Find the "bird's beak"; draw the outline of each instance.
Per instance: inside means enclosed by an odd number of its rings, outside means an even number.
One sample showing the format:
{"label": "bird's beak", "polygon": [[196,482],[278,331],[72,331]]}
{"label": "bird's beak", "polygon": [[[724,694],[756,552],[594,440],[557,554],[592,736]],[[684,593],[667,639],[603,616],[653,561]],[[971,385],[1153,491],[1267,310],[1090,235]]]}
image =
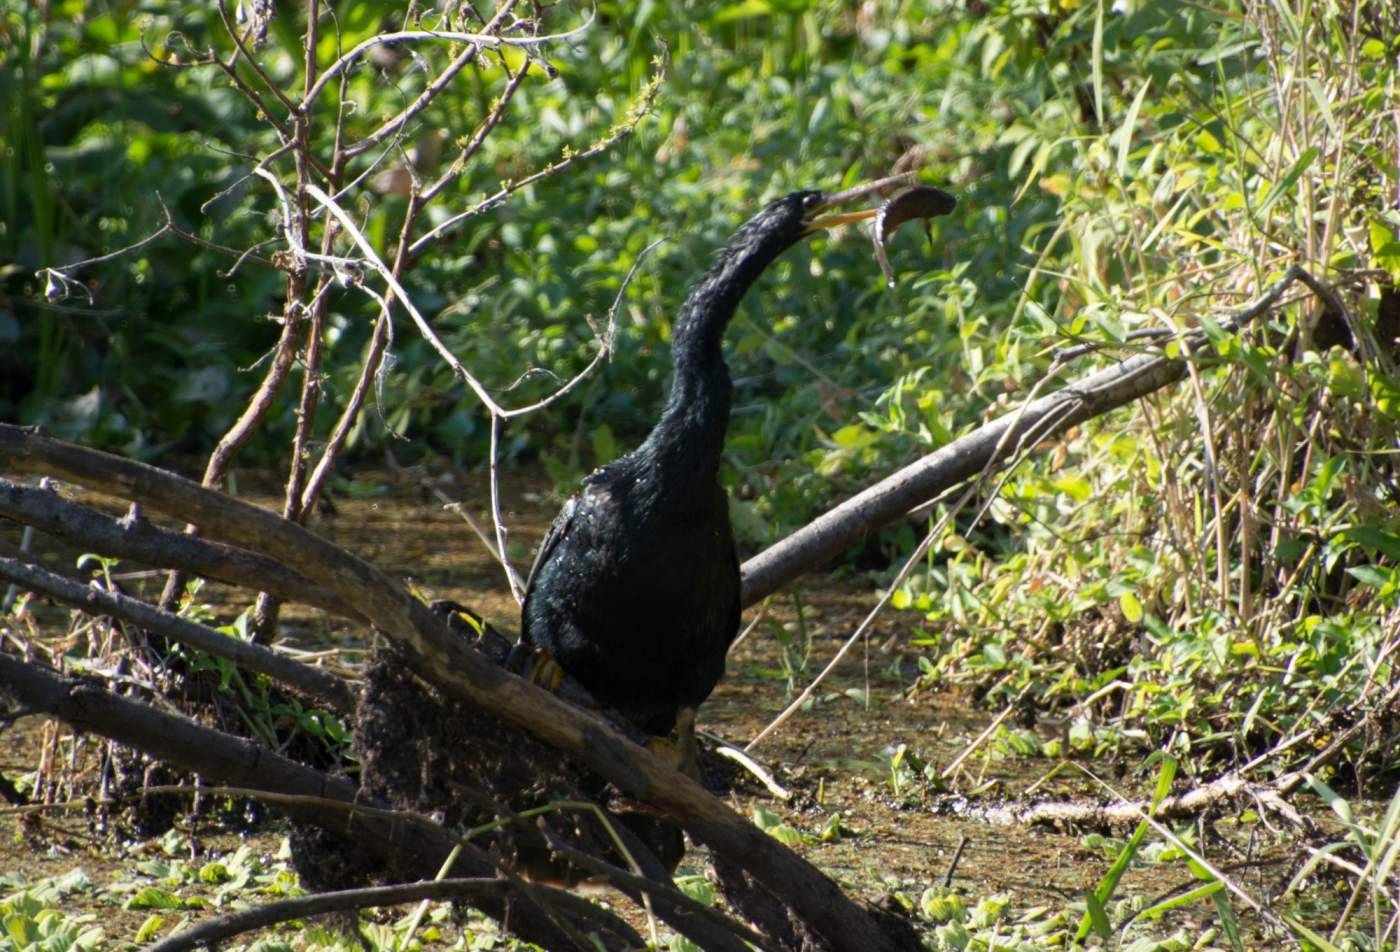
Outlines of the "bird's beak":
{"label": "bird's beak", "polygon": [[908,172],[862,184],[828,196],[824,202],[812,211],[813,218],[808,221],[805,234],[810,234],[842,225],[871,218],[879,213],[880,205],[863,209],[817,217],[829,210],[856,200],[891,189],[900,188],[912,184],[916,176],[915,172]]}

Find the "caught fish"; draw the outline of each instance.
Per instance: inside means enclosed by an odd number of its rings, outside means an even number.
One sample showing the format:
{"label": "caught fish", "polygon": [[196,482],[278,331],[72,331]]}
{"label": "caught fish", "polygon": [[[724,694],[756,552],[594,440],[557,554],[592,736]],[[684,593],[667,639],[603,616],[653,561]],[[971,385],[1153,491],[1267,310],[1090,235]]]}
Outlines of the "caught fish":
{"label": "caught fish", "polygon": [[921,219],[932,246],[931,226],[928,219],[950,213],[956,206],[956,199],[946,191],[930,186],[914,186],[897,192],[880,209],[876,217],[873,234],[876,256],[889,287],[895,287],[895,276],[886,253],[887,245],[900,225],[914,219]]}

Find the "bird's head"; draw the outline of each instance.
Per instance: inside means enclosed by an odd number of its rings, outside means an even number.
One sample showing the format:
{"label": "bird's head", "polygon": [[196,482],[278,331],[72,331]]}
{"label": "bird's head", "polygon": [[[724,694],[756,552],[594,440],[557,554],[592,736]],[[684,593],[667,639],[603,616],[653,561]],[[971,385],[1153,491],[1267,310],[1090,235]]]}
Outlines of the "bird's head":
{"label": "bird's head", "polygon": [[[711,266],[692,287],[673,330],[673,352],[678,366],[690,359],[684,356],[694,350],[703,351],[711,361],[719,361],[719,342],[743,295],[768,265],[787,249],[807,236],[851,222],[876,217],[877,255],[888,274],[883,252],[884,230],[912,217],[925,219],[950,212],[957,202],[949,193],[928,186],[909,187],[916,176],[912,172],[880,179],[837,192],[801,191],[777,198],[741,227],[727,245],[716,253]],[[843,212],[837,209],[860,201],[865,207]],[[890,200],[881,202],[879,196],[901,188]]]}
{"label": "bird's head", "polygon": [[[745,244],[744,238],[756,243],[772,240],[785,247],[809,236],[846,224],[876,217],[883,207],[880,196],[910,184],[914,177],[911,172],[872,181],[834,193],[811,190],[794,192],[776,199],[746,224],[737,236],[738,244]],[[936,189],[924,187],[917,190],[933,199],[928,207],[919,213],[919,217],[946,214],[957,204],[953,196]],[[853,203],[859,203],[865,207],[847,208]]]}

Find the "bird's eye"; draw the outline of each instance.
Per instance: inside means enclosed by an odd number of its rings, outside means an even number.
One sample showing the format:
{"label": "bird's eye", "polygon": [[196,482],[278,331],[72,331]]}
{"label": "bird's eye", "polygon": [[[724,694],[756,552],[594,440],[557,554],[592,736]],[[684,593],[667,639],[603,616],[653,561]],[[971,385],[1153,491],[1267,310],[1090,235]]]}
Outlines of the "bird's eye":
{"label": "bird's eye", "polygon": [[816,208],[823,203],[824,197],[822,193],[818,192],[814,192],[804,197],[803,202],[803,206],[804,210],[811,210]]}

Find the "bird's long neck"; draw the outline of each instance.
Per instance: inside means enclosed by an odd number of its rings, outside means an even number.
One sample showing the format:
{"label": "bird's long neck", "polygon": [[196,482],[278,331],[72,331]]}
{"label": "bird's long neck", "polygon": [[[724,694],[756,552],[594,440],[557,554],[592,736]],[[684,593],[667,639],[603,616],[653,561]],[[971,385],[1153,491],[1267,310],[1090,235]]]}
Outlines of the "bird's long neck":
{"label": "bird's long neck", "polygon": [[[695,284],[681,308],[672,331],[673,382],[669,398],[658,423],[644,444],[658,459],[664,471],[676,474],[686,483],[713,482],[718,470],[730,413],[732,387],[722,349],[722,338],[743,297],[762,272],[791,242],[753,242],[743,228],[731,244],[719,252],[710,269]],[[677,484],[676,489],[689,492],[690,486]]]}

